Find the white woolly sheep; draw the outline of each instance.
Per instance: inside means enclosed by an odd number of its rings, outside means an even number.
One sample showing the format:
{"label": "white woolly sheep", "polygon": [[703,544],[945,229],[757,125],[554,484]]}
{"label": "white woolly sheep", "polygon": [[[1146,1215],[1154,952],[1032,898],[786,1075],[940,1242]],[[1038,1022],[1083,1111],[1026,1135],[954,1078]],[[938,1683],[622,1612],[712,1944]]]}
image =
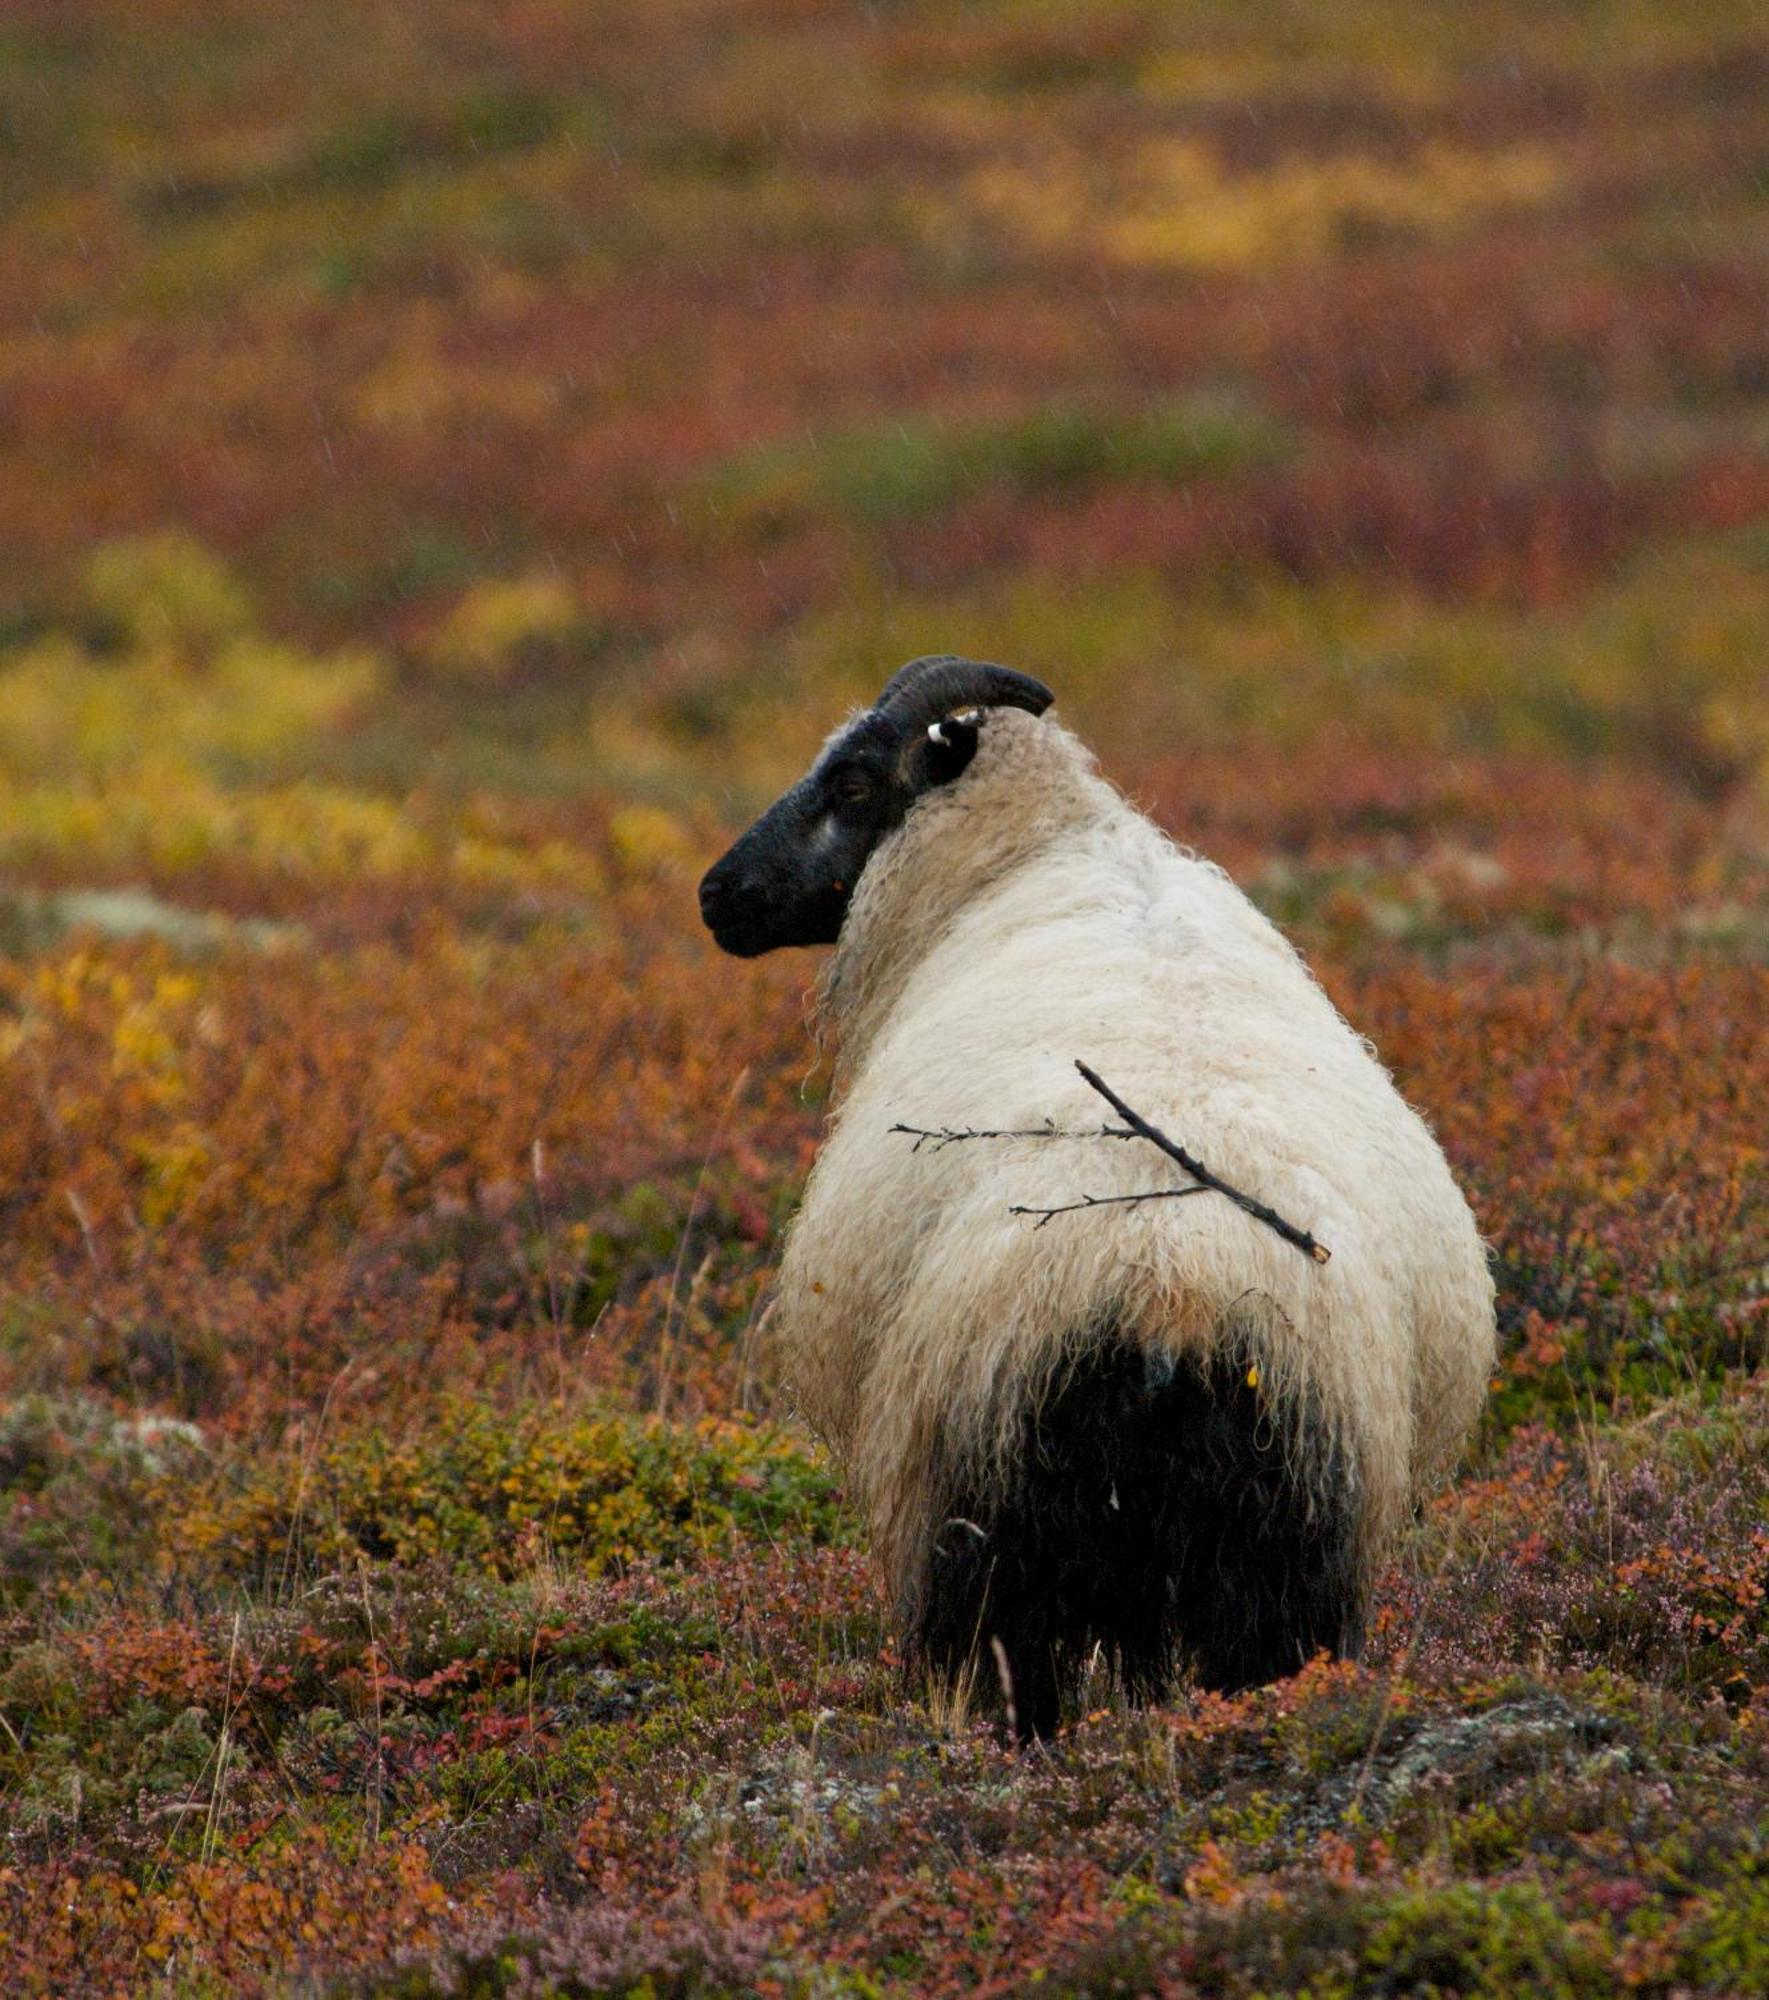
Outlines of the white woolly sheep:
{"label": "white woolly sheep", "polygon": [[[911,663],[705,877],[701,909],[719,944],[738,955],[833,942],[821,1003],[839,1038],[835,1113],[786,1246],[771,1329],[798,1404],[844,1463],[885,1573],[912,1661],[1001,1690],[1021,1734],[1048,1733],[1097,1656],[1137,1699],[1157,1697],[1182,1663],[1206,1685],[1232,1690],[1292,1672],[1317,1651],[1357,1653],[1372,1573],[1420,1494],[1443,1471],[1480,1406],[1495,1347],[1491,1277],[1472,1216],[1432,1135],[1279,933],[1218,868],[1179,849],[1100,778],[1081,743],[1045,714],[1050,691],[1012,670],[943,656]],[[1329,1246],[1321,1264],[1220,1193],[1113,1205],[1049,1218],[1014,1213],[1189,1184],[1148,1144],[1099,1139],[1104,1107],[1076,1072],[1079,1058],[1217,1174]],[[900,1127],[1028,1134],[918,1148]]]}

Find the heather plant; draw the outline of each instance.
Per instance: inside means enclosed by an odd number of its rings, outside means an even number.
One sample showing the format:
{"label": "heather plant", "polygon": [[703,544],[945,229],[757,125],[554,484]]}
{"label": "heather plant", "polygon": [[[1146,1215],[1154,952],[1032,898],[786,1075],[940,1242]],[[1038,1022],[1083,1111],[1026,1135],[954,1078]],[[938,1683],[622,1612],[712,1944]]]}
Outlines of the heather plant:
{"label": "heather plant", "polygon": [[[827,11],[774,5],[127,7],[91,0],[0,24],[0,1972],[24,1994],[1745,1993],[1765,1985],[1762,1799],[1769,1780],[1769,1216],[1761,1107],[1769,1090],[1768,267],[1761,252],[1769,49],[1747,4],[1163,9],[1132,0]],[[887,668],[939,646],[1043,675],[1111,775],[1281,922],[1441,1136],[1492,1249],[1504,1339],[1480,1436],[1381,1581],[1366,1656],[1228,1700],[1188,1688],[1131,1713],[1104,1692],[1037,1757],[1014,1754],[956,1692],[928,1707],[906,1695],[866,1548],[771,1362],[767,1293],[830,1084],[803,1033],[808,964],[714,960],[692,907],[699,871]]]}

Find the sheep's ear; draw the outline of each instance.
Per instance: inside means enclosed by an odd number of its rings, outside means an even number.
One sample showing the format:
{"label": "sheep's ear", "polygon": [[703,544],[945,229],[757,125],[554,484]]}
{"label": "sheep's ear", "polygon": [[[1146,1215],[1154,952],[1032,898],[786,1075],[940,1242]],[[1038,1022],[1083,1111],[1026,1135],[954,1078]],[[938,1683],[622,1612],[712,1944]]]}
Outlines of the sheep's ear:
{"label": "sheep's ear", "polygon": [[976,754],[982,720],[980,711],[973,709],[938,719],[927,726],[919,760],[921,787],[932,788],[951,783],[966,770]]}

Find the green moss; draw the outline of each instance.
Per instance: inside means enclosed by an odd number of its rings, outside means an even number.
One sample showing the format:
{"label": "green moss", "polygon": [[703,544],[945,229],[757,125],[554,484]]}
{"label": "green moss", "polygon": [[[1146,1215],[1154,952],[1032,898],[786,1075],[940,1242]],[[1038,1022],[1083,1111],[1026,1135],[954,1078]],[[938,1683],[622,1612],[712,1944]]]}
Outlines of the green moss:
{"label": "green moss", "polygon": [[155,220],[183,220],[249,204],[280,203],[383,189],[414,173],[467,169],[483,157],[530,149],[584,123],[584,111],[514,83],[494,82],[468,86],[453,100],[430,107],[377,109],[321,132],[283,158],[247,171],[206,175],[187,174],[141,186],[135,204],[144,215]]}
{"label": "green moss", "polygon": [[1393,1992],[1447,1992],[1505,2000],[1526,1992],[1546,2000],[1613,1993],[1615,1973],[1609,1957],[1578,1933],[1537,1884],[1507,1883],[1494,1888],[1469,1882],[1406,1893],[1382,1904],[1363,1941],[1359,1968],[1380,1978],[1382,1990]]}
{"label": "green moss", "polygon": [[151,1560],[154,1515],[163,1495],[183,1481],[200,1480],[207,1468],[206,1449],[197,1428],[172,1419],[121,1417],[95,1398],[27,1396],[0,1410],[0,1592],[15,1604],[79,1578],[118,1576]]}
{"label": "green moss", "polygon": [[1341,1690],[1336,1689],[1310,1701],[1279,1722],[1275,1733],[1292,1768],[1315,1776],[1336,1772],[1369,1755],[1395,1719],[1393,1692],[1372,1681]]}
{"label": "green moss", "polygon": [[1290,449],[1289,434],[1277,420],[1240,397],[1194,395],[1155,401],[1139,411],[1115,412],[1080,403],[1050,403],[1013,419],[954,423],[918,416],[811,440],[759,447],[723,465],[706,486],[709,500],[750,528],[778,525],[808,513],[833,510],[863,523],[882,525],[927,518],[991,490],[1020,495],[1057,495],[1111,479],[1175,485],[1222,477],[1276,461]]}
{"label": "green moss", "polygon": [[1707,1900],[1683,1941],[1677,1958],[1680,1975],[1702,1991],[1744,1993],[1769,1991],[1769,1855],[1756,1853],[1745,1856],[1716,1895]]}
{"label": "green moss", "polygon": [[360,1555],[410,1566],[444,1558],[511,1575],[549,1548],[593,1570],[622,1569],[640,1561],[680,1561],[738,1538],[796,1537],[825,1543],[849,1532],[828,1469],[788,1434],[732,1420],[682,1427],[610,1410],[573,1418],[530,1415],[514,1424],[486,1405],[459,1403],[419,1437],[398,1441],[377,1427],[336,1440],[314,1463],[243,1467],[232,1490],[218,1480],[203,1505],[188,1506],[172,1529],[175,1553],[184,1567],[252,1579],[285,1567],[291,1547],[302,1547],[310,1561],[352,1564]]}
{"label": "green moss", "polygon": [[1527,1848],[1528,1841],[1525,1813],[1502,1808],[1488,1801],[1472,1801],[1450,1816],[1445,1828],[1450,1856],[1458,1867],[1474,1874],[1495,1871],[1514,1863]]}
{"label": "green moss", "polygon": [[[1308,1994],[1319,2000],[1350,2000],[1353,1995],[1455,1996],[1455,2000],[1510,2000],[1525,1993],[1546,2000],[1597,2000],[1616,1991],[1617,1969],[1603,1932],[1571,1920],[1536,1882],[1468,1883],[1423,1882],[1392,1890],[1326,1886],[1317,1880],[1296,1897],[1254,1900],[1196,1931],[1188,1951],[1200,1989],[1237,1995]],[[1053,1990],[1065,1993],[1142,1990],[1129,1976],[1136,1965],[1168,1962],[1161,1945],[1171,1926],[1157,1926],[1111,1940],[1098,1957],[1082,1955]]]}
{"label": "green moss", "polygon": [[1210,1834],[1219,1841],[1251,1849],[1260,1848],[1276,1838],[1282,1830],[1290,1809],[1288,1801],[1280,1794],[1266,1790],[1255,1790],[1237,1804],[1223,1804],[1213,1808],[1209,1817]]}
{"label": "green moss", "polygon": [[185,1708],[164,1727],[139,1736],[127,1778],[131,1789],[164,1794],[193,1794],[216,1763],[220,1747],[210,1715],[200,1707]]}

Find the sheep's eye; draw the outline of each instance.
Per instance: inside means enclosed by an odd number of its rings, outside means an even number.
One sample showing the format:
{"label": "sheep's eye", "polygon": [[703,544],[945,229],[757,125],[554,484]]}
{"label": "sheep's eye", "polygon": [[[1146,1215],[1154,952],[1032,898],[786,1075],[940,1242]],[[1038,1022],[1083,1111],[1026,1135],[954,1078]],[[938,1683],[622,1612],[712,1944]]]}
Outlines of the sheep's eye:
{"label": "sheep's eye", "polygon": [[835,798],[842,804],[861,804],[871,800],[874,790],[873,781],[868,773],[858,768],[849,768],[838,772],[832,779],[832,788]]}

